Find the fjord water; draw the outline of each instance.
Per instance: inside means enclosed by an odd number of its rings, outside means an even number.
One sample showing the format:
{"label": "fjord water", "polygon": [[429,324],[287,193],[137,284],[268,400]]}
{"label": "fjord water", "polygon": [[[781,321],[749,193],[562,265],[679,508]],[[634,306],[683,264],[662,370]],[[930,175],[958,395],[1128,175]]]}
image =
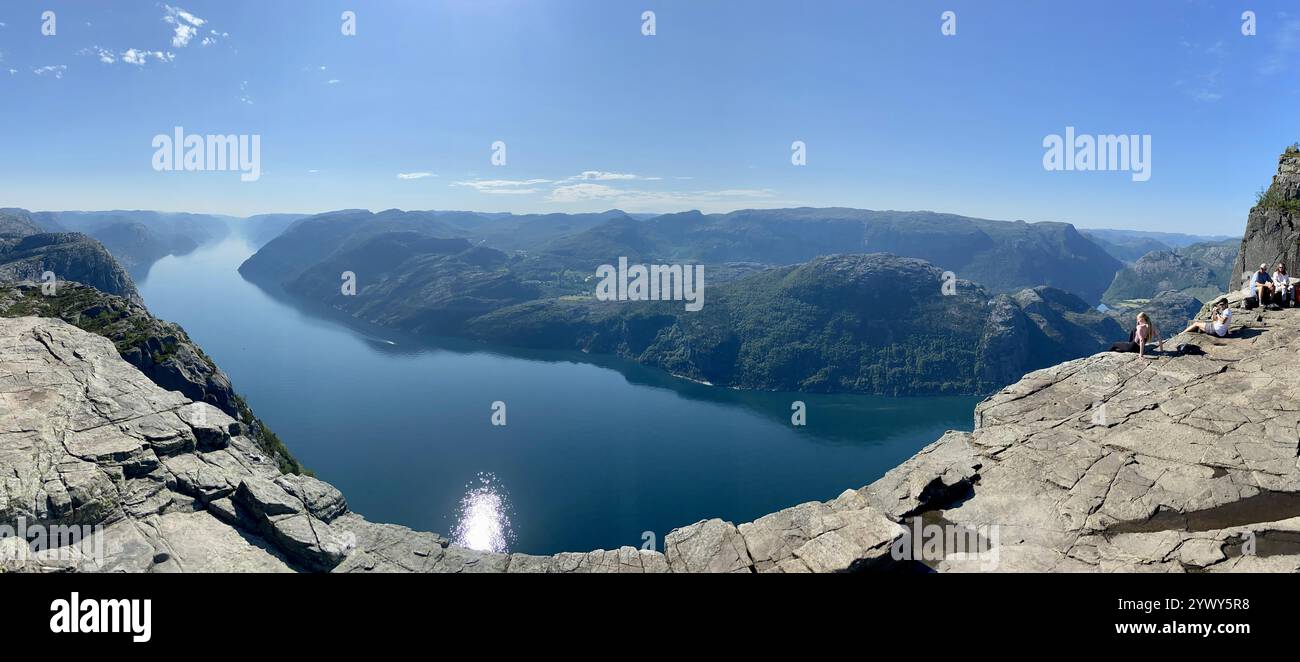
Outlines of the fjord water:
{"label": "fjord water", "polygon": [[[224,371],[253,409],[309,469],[344,492],[352,509],[370,519],[439,532],[472,546],[538,554],[643,545],[650,531],[659,550],[668,530],[714,516],[740,523],[809,500],[824,500],[871,482],[949,429],[971,429],[975,397],[885,397],[744,392],[691,383],[627,362],[572,353],[522,351],[456,340],[410,338],[301,307],[243,280],[236,269],[255,249],[237,234],[182,257],[167,257],[154,265],[139,287],[154,315],[180,324]],[[791,425],[791,404],[798,399],[807,404],[807,426]],[[492,403],[505,402],[507,426],[492,426]]]}

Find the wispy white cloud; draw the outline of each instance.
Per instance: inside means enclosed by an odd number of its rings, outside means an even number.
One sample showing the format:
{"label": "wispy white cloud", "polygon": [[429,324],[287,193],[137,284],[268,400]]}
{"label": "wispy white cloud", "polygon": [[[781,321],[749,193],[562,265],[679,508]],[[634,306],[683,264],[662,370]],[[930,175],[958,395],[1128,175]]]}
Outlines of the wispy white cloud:
{"label": "wispy white cloud", "polygon": [[625,194],[622,190],[603,184],[581,183],[583,184],[568,184],[555,187],[547,198],[550,202],[573,202],[589,200],[610,199]]}
{"label": "wispy white cloud", "polygon": [[254,105],[254,101],[247,91],[248,85],[248,81],[241,81],[240,88],[240,101],[248,105]]}
{"label": "wispy white cloud", "polygon": [[552,183],[547,179],[505,180],[501,179],[489,180],[480,179],[457,182],[453,182],[452,186],[459,186],[472,188],[480,193],[492,195],[523,195],[537,193],[541,190],[533,187],[539,184]]}
{"label": "wispy white cloud", "polygon": [[408,173],[397,173],[397,179],[402,180],[415,180],[433,177],[437,177],[436,174],[429,172],[412,172]]}
{"label": "wispy white cloud", "polygon": [[[151,60],[163,62],[173,62],[175,56],[170,52],[139,50],[141,49],[130,48],[120,54],[121,62],[138,66],[143,66]],[[100,61],[104,61],[102,57]]]}
{"label": "wispy white cloud", "polygon": [[745,201],[755,204],[770,203],[775,193],[767,189],[733,189],[678,191],[655,191],[640,189],[626,189],[604,184],[587,183],[557,185],[545,199],[554,203],[576,203],[592,201],[600,201],[631,209],[702,208],[721,206],[744,206]]}
{"label": "wispy white cloud", "polygon": [[329,85],[335,85],[341,83],[340,79],[331,79],[327,81],[328,86]]}
{"label": "wispy white cloud", "polygon": [[174,54],[170,52],[131,48],[116,54],[110,50],[96,45],[79,50],[78,55],[88,55],[96,58],[103,64],[113,64],[119,61],[123,63],[139,66],[143,66],[151,60],[161,62],[172,62],[175,58]]}
{"label": "wispy white cloud", "polygon": [[[120,62],[137,66],[143,66],[151,61],[162,62],[174,62],[175,54],[169,50],[131,47],[115,53],[112,49],[96,46],[80,50],[80,54],[93,56],[106,65]],[[164,4],[162,21],[172,27],[171,47],[178,49],[187,47],[202,32],[201,28],[208,24],[207,20],[199,17],[182,8]],[[198,41],[203,47],[215,44],[218,40],[229,36],[228,32],[219,32],[209,27],[206,34]]]}
{"label": "wispy white cloud", "polygon": [[1212,103],[1221,100],[1224,96],[1222,92],[1222,74],[1226,57],[1225,43],[1220,40],[1207,47],[1182,39],[1180,43],[1187,61],[1187,72],[1173,84],[1194,100],[1203,103]]}
{"label": "wispy white cloud", "polygon": [[571,180],[596,181],[631,180],[639,180],[654,181],[661,180],[661,177],[650,177],[626,173],[619,173],[603,171],[588,170],[567,179]]}
{"label": "wispy white cloud", "polygon": [[1279,25],[1272,33],[1271,53],[1264,59],[1260,67],[1260,73],[1267,76],[1283,73],[1295,64],[1300,57],[1300,18],[1294,17],[1284,12],[1279,14]]}
{"label": "wispy white cloud", "polygon": [[204,19],[200,18],[181,8],[168,5],[164,5],[165,14],[162,20],[173,26],[172,46],[176,48],[185,48],[197,34],[200,27],[208,22]]}
{"label": "wispy white cloud", "polygon": [[595,202],[623,208],[656,210],[688,208],[733,208],[751,206],[769,206],[775,202],[773,191],[766,189],[721,189],[680,191],[642,188],[627,188],[620,184],[634,181],[657,182],[664,178],[592,170],[577,175],[556,180],[538,178],[517,180],[481,179],[454,182],[450,186],[467,187],[488,195],[521,195],[541,194],[543,201],[560,204],[577,204]]}
{"label": "wispy white cloud", "polygon": [[34,74],[40,76],[51,76],[57,79],[61,79],[66,71],[67,67],[66,65],[48,65],[32,69]]}
{"label": "wispy white cloud", "polygon": [[219,32],[215,30],[209,30],[209,34],[204,37],[200,42],[200,45],[204,47],[210,46],[216,43],[221,38],[229,37],[229,32]]}
{"label": "wispy white cloud", "polygon": [[107,64],[113,64],[116,60],[116,56],[112,51],[96,46],[93,46],[80,50],[78,54],[96,56],[100,62]]}

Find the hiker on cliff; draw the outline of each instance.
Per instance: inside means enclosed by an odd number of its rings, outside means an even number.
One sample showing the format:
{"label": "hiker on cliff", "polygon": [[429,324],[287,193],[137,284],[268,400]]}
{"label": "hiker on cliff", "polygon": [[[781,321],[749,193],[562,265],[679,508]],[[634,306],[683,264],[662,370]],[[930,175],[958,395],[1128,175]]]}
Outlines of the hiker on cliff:
{"label": "hiker on cliff", "polygon": [[1139,312],[1136,317],[1135,328],[1131,333],[1128,341],[1112,343],[1109,351],[1120,352],[1136,352],[1140,358],[1145,356],[1145,344],[1156,341],[1158,351],[1162,350],[1163,342],[1158,329],[1147,313]]}
{"label": "hiker on cliff", "polygon": [[1228,333],[1232,312],[1228,305],[1227,298],[1220,298],[1214,305],[1210,321],[1193,321],[1183,332],[1200,332],[1224,338]]}
{"label": "hiker on cliff", "polygon": [[1258,303],[1261,307],[1272,301],[1275,289],[1272,279],[1268,273],[1266,264],[1261,264],[1253,279],[1257,296]]}
{"label": "hiker on cliff", "polygon": [[1289,306],[1294,300],[1294,284],[1291,280],[1283,263],[1278,264],[1272,276],[1273,282],[1280,300],[1280,304]]}
{"label": "hiker on cliff", "polygon": [[1162,351],[1163,342],[1157,327],[1144,310],[1136,315],[1136,324],[1131,341],[1137,343],[1137,350],[1140,358],[1145,356],[1145,345],[1151,342],[1155,342],[1157,351]]}

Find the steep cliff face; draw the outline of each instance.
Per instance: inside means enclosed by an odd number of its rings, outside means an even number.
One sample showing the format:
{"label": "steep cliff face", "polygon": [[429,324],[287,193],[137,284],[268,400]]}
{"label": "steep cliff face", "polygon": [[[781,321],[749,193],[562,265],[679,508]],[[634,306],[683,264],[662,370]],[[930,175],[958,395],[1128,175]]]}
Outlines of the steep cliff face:
{"label": "steep cliff face", "polygon": [[251,438],[262,448],[262,453],[285,471],[300,472],[302,468],[283,445],[251,411],[233,389],[228,378],[178,325],[155,318],[139,303],[74,282],[60,282],[53,294],[47,295],[38,284],[28,281],[0,284],[0,317],[17,317],[33,315],[60,319],[82,329],[110,339],[123,358],[164,389],[179,392],[191,400],[211,404],[246,424]]}
{"label": "steep cliff face", "polygon": [[[10,546],[0,558],[0,567],[24,571],[75,569],[87,571],[274,571],[331,567],[349,547],[345,538],[331,537],[327,521],[347,510],[341,494],[320,482],[305,476],[284,476],[250,438],[248,428],[210,404],[192,402],[179,393],[163,389],[121,359],[112,342],[55,319],[23,317],[0,319],[0,467],[0,523],[29,530],[38,525],[103,525],[102,537],[95,543],[46,550]],[[252,534],[244,534],[228,524],[240,521]]]}
{"label": "steep cliff face", "polygon": [[1256,270],[1261,263],[1268,264],[1270,269],[1279,261],[1285,262],[1289,273],[1296,274],[1300,264],[1300,148],[1293,146],[1280,155],[1277,172],[1268,188],[1260,193],[1256,204],[1250,211],[1245,232],[1235,264],[1232,287],[1238,287],[1246,275]]}
{"label": "steep cliff face", "polygon": [[40,233],[12,239],[0,239],[0,281],[14,282],[26,280],[42,282],[45,272],[52,272],[59,283],[73,281],[86,284],[102,291],[140,303],[140,297],[130,276],[98,241],[81,233]]}

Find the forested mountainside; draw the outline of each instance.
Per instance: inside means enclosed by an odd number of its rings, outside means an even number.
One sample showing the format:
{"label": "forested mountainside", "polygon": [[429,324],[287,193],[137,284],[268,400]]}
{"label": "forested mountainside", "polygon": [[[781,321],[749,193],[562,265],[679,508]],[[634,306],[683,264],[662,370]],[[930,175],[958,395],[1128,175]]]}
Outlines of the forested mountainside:
{"label": "forested mountainside", "polygon": [[1098,301],[1121,263],[1067,224],[993,221],[939,213],[804,208],[769,210],[745,210],[725,214],[677,213],[641,219],[616,210],[596,214],[488,215],[465,212],[425,212],[344,210],[302,219],[265,246],[240,269],[242,273],[282,284],[337,252],[384,232],[418,232],[442,238],[463,238],[524,257],[530,279],[573,287],[573,274],[590,275],[596,267],[624,256],[633,261],[695,262],[715,266],[731,263],[754,263],[777,267],[805,262],[822,255],[882,252],[923,259],[996,292],[1007,292],[1043,284],[1071,291],[1090,303]]}
{"label": "forested mountainside", "polygon": [[[733,279],[707,287],[702,310],[687,311],[682,302],[600,302],[589,294],[556,296],[522,275],[535,264],[530,258],[494,250],[463,239],[441,239],[414,232],[388,232],[357,240],[282,284],[288,293],[335,308],[363,320],[422,334],[467,336],[520,347],[576,350],[620,356],[692,379],[720,385],[769,390],[838,391],[886,394],[981,393],[996,389],[1032,369],[1099,350],[1125,334],[1116,323],[1071,294],[1045,286],[996,296],[969,280],[957,281],[951,295],[943,295],[944,271],[921,260],[884,254],[824,256],[799,265],[761,269],[737,267]],[[344,294],[339,278],[345,270],[356,273],[356,295]]]}

